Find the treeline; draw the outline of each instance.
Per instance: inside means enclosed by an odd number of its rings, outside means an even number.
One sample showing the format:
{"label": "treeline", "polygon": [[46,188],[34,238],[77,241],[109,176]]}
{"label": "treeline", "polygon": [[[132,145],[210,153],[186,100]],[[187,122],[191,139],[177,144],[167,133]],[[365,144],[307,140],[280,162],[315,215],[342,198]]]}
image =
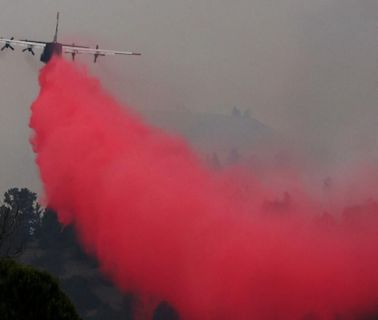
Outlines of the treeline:
{"label": "treeline", "polygon": [[[89,320],[111,319],[118,320],[133,319],[134,306],[138,304],[138,298],[131,294],[123,294],[118,291],[109,280],[103,277],[95,259],[85,253],[77,240],[73,227],[64,227],[59,224],[55,213],[40,206],[37,200],[37,194],[25,188],[13,188],[5,192],[0,207],[0,275],[2,284],[8,276],[8,272],[1,273],[2,267],[12,270],[22,270],[26,272],[26,277],[33,275],[37,277],[37,281],[42,287],[46,284],[40,283],[38,270],[42,271],[41,275],[47,279],[51,273],[51,286],[63,289],[62,297],[67,296],[72,302],[82,319]],[[177,313],[166,303],[162,302],[156,309],[153,315],[153,320],[173,320],[178,319]],[[39,319],[76,319],[73,315],[71,318],[57,317],[52,318],[36,317]],[[0,286],[0,298],[8,289]],[[0,306],[1,315],[5,314],[1,308],[6,308],[4,301]],[[22,292],[23,286],[22,284],[16,289],[24,296]],[[7,303],[10,308],[12,297],[8,297]],[[30,265],[36,269],[25,267],[19,263]],[[27,299],[22,302],[27,309],[28,303]],[[18,304],[19,297],[15,297],[13,302]],[[35,291],[39,291],[38,286],[34,286]]]}

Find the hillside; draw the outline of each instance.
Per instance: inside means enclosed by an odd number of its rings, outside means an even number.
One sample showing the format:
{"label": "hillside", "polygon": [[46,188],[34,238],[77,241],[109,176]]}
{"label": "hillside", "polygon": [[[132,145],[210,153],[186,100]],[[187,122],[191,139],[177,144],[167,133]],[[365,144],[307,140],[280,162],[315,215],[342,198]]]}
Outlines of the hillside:
{"label": "hillside", "polygon": [[262,144],[271,143],[278,140],[278,136],[273,130],[257,120],[253,118],[240,116],[212,113],[197,113],[186,111],[143,111],[142,113],[145,119],[156,126],[173,133],[182,136],[188,140],[194,148],[203,153],[207,154],[215,152],[224,157],[228,155],[231,149],[235,149],[242,153],[248,153],[252,152],[254,148]]}

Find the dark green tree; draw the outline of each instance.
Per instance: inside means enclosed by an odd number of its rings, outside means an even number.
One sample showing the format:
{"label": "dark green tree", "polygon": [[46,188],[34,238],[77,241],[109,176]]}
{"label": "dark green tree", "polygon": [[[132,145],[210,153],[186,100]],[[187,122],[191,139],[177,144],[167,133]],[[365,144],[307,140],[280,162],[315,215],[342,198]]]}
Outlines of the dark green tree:
{"label": "dark green tree", "polygon": [[25,188],[20,189],[16,188],[11,188],[4,195],[4,199],[0,208],[0,256],[5,257],[14,257],[18,255],[22,252],[27,241],[33,238],[40,225],[40,220],[43,213],[43,210],[37,201],[37,195],[29,190]]}
{"label": "dark green tree", "polygon": [[233,165],[240,161],[241,156],[237,148],[232,148],[229,153],[228,155],[227,162],[228,165]]}
{"label": "dark green tree", "polygon": [[215,152],[214,151],[208,161],[211,168],[217,170],[219,170],[221,167],[221,163],[219,159],[218,154]]}
{"label": "dark green tree", "polygon": [[178,320],[180,319],[179,315],[175,309],[170,305],[167,302],[163,301],[157,306],[154,312],[152,320]]}
{"label": "dark green tree", "polygon": [[80,319],[76,312],[74,307],[66,295],[61,290],[59,286],[58,281],[46,272],[42,272],[30,267],[19,264],[9,259],[0,259],[0,318],[3,320],[21,320],[28,319],[51,320],[78,320]]}

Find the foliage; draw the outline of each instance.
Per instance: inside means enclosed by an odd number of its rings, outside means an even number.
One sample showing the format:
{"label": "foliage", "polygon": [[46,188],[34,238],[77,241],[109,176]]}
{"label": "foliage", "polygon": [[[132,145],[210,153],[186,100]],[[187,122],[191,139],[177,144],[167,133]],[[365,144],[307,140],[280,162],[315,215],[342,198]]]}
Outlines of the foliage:
{"label": "foliage", "polygon": [[91,283],[90,279],[86,278],[82,276],[75,275],[62,282],[62,286],[72,299],[79,308],[85,310],[95,309],[101,302],[96,295],[92,292]]}
{"label": "foliage", "polygon": [[153,320],[179,320],[179,316],[177,312],[166,302],[165,303],[164,301],[160,303],[155,310],[153,316]]}
{"label": "foliage", "polygon": [[22,253],[26,242],[35,236],[35,234],[40,226],[40,220],[43,213],[43,210],[37,202],[37,195],[29,190],[25,188],[20,189],[16,188],[12,188],[5,193],[3,203],[0,207],[0,256],[7,257],[14,257]]}
{"label": "foliage", "polygon": [[19,264],[9,259],[0,259],[0,314],[2,320],[46,319],[57,320],[78,320],[80,319],[69,299],[60,289],[58,282],[46,272],[41,272],[31,267]]}

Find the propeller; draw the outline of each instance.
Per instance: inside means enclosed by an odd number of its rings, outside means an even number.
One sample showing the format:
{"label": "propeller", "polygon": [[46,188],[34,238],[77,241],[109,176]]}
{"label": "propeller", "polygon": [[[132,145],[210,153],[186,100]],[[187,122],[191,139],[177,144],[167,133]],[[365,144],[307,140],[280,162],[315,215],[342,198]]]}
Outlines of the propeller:
{"label": "propeller", "polygon": [[[1,51],[2,51],[8,48],[12,50],[13,51],[15,50],[13,46],[11,45],[9,41],[6,41],[4,45],[1,49]],[[13,38],[12,36],[10,40],[14,40],[14,36]]]}
{"label": "propeller", "polygon": [[[100,55],[99,53],[95,53],[94,56],[94,63],[96,63],[98,58]],[[97,51],[99,49],[99,45],[97,43],[96,48]]]}
{"label": "propeller", "polygon": [[34,57],[35,53],[33,49],[33,46],[29,45],[31,46],[29,46],[21,51],[24,52],[30,52]]}
{"label": "propeller", "polygon": [[[75,50],[73,50],[72,54],[71,52],[72,60],[73,61],[75,61],[76,54],[79,53]],[[75,43],[74,44],[73,42],[72,47],[75,47]]]}

